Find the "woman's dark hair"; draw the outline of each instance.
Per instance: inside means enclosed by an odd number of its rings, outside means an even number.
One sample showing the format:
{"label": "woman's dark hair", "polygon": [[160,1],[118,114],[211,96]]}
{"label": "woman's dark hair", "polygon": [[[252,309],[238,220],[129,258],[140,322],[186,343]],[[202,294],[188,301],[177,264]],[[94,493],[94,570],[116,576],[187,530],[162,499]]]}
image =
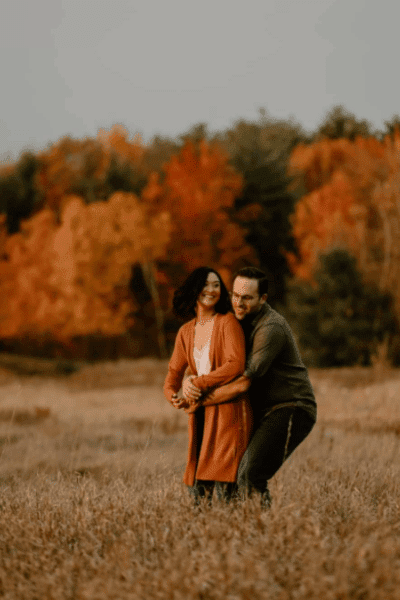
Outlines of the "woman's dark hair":
{"label": "woman's dark hair", "polygon": [[237,277],[241,277],[251,279],[256,279],[258,283],[258,293],[260,297],[263,295],[268,293],[268,279],[265,273],[261,270],[256,267],[242,267],[234,276],[234,281]]}
{"label": "woman's dark hair", "polygon": [[196,269],[189,275],[182,285],[175,291],[173,299],[173,308],[174,314],[183,319],[196,316],[195,307],[199,296],[206,283],[209,273],[214,273],[218,276],[220,283],[220,298],[218,302],[215,306],[215,312],[225,314],[232,310],[229,294],[218,272],[212,268],[204,266]]}

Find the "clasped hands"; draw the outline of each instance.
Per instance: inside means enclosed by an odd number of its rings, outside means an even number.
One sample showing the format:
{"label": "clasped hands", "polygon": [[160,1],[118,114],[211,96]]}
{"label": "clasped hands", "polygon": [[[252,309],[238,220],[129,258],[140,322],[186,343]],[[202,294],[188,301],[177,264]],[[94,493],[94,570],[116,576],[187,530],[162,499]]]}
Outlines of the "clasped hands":
{"label": "clasped hands", "polygon": [[182,385],[182,398],[172,398],[172,403],[175,408],[179,409],[183,408],[185,412],[189,414],[195,412],[201,405],[201,390],[192,383],[192,378],[195,376],[190,376],[185,379]]}

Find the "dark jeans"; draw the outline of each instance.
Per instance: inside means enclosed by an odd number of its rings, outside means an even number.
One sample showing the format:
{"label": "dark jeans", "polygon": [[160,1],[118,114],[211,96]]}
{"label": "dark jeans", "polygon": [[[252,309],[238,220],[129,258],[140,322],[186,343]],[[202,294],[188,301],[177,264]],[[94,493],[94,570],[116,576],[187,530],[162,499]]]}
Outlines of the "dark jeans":
{"label": "dark jeans", "polygon": [[270,505],[270,497],[268,487],[268,482],[300,443],[304,440],[313,428],[315,422],[303,408],[283,408],[277,409],[263,418],[255,430],[239,466],[237,480],[239,496],[244,497],[249,496],[255,491],[260,493],[265,504]]}

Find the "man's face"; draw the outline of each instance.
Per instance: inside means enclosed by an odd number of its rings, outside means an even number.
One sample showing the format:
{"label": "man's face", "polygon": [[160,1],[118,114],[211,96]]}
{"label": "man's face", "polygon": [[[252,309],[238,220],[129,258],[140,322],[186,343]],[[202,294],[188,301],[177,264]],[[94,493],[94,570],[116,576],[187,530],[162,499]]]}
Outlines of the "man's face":
{"label": "man's face", "polygon": [[267,293],[260,297],[258,293],[258,280],[237,276],[234,281],[231,299],[235,315],[238,320],[242,320],[247,316],[258,312],[267,299]]}

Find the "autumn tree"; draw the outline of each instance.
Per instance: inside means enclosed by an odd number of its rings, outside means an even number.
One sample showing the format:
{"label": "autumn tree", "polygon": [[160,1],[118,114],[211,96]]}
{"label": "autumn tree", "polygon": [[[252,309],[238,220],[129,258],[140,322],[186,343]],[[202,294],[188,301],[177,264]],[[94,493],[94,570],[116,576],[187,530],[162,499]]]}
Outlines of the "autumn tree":
{"label": "autumn tree", "polygon": [[78,192],[82,194],[86,202],[92,202],[103,198],[103,186],[110,159],[110,155],[97,140],[90,138],[80,140],[69,137],[64,137],[39,154],[40,168],[37,177],[38,186],[45,199],[45,205],[59,215],[62,210],[62,203],[67,196]]}
{"label": "autumn tree", "polygon": [[213,141],[218,141],[231,158],[231,162],[237,171],[244,173],[251,168],[258,168],[263,165],[272,164],[276,165],[281,171],[286,169],[287,163],[293,148],[298,144],[307,139],[306,133],[300,125],[290,120],[280,120],[269,117],[265,111],[261,111],[260,118],[256,121],[238,120],[233,127],[209,137]]}
{"label": "autumn tree", "polygon": [[[201,264],[209,264],[218,268],[226,279],[236,266],[257,261],[251,249],[245,242],[243,228],[229,217],[228,211],[242,187],[242,178],[229,164],[227,155],[215,144],[209,144],[203,140],[195,144],[188,142],[164,166],[162,175],[153,172],[139,199],[130,191],[135,184],[133,172],[144,174],[149,167],[140,141],[129,140],[124,130],[115,127],[111,132],[100,132],[97,139],[76,140],[64,138],[41,153],[35,181],[45,207],[21,223],[21,229],[6,240],[1,270],[0,286],[7,288],[2,337],[34,335],[47,331],[61,339],[97,332],[107,335],[122,332],[135,309],[135,295],[130,293],[133,272],[137,273],[138,264],[154,307],[159,331],[162,331],[162,312],[159,283],[168,291],[192,269]],[[166,238],[169,234],[169,214],[173,223],[174,235],[165,255]],[[108,196],[114,186],[123,190]]]}
{"label": "autumn tree", "polygon": [[290,165],[291,175],[299,177],[306,193],[297,204],[292,219],[293,231],[299,254],[287,254],[293,274],[311,282],[320,253],[339,247],[347,249],[357,258],[358,267],[366,280],[374,283],[383,291],[389,292],[394,296],[396,311],[400,314],[400,258],[398,249],[400,245],[400,162],[399,157],[400,135],[396,133],[381,140],[372,137],[368,138],[357,137],[354,141],[347,139],[324,139],[309,145],[299,145],[292,154]]}
{"label": "autumn tree", "polygon": [[127,130],[121,125],[115,125],[109,130],[101,130],[98,132],[97,139],[108,154],[110,159],[104,182],[104,197],[109,197],[113,192],[120,191],[132,192],[139,196],[146,184],[148,176],[152,170],[147,166],[145,159],[147,152],[147,148],[143,145],[141,137],[139,134],[130,137]]}
{"label": "autumn tree", "polygon": [[242,264],[255,261],[254,251],[245,243],[245,230],[230,219],[228,212],[242,188],[242,177],[229,165],[228,156],[217,144],[211,144],[202,139],[197,145],[191,141],[187,141],[178,155],[173,156],[164,167],[164,176],[163,181],[156,172],[150,178],[149,183],[142,193],[142,200],[156,213],[160,210],[165,210],[170,213],[173,225],[168,253],[168,264],[163,265],[164,272],[168,272],[175,285],[190,271],[200,265],[208,265],[219,269],[227,280],[232,271]]}
{"label": "autumn tree", "polygon": [[151,216],[135,195],[121,192],[113,195],[109,200],[87,205],[79,197],[67,197],[62,203],[61,223],[57,222],[53,210],[44,209],[23,223],[20,232],[3,239],[2,259],[0,263],[0,286],[3,296],[0,314],[0,338],[19,337],[25,335],[39,335],[47,332],[60,339],[68,340],[78,335],[97,333],[111,335],[125,332],[130,323],[130,315],[134,307],[129,288],[132,266],[162,257],[169,239],[170,222],[168,214],[162,212]]}
{"label": "autumn tree", "polygon": [[154,172],[158,172],[162,177],[163,173],[163,166],[170,161],[173,155],[178,154],[181,148],[181,144],[167,137],[156,135],[149,142],[146,147],[146,151],[143,157],[143,164],[145,173],[149,175]]}
{"label": "autumn tree", "polygon": [[38,154],[30,152],[23,153],[17,163],[8,165],[0,170],[0,212],[7,215],[7,226],[10,233],[18,231],[21,220],[26,219],[41,209],[46,207],[54,211],[58,219],[62,209],[61,202],[69,195],[79,195],[88,203],[107,199],[116,191],[134,192],[138,195],[145,185],[150,169],[143,164],[144,147],[139,137],[130,138],[127,131],[121,126],[116,125],[108,131],[100,130],[96,138],[74,139],[70,137],[64,137]]}
{"label": "autumn tree", "polygon": [[15,337],[22,334],[30,334],[36,331],[35,324],[41,320],[45,329],[47,325],[46,320],[49,316],[49,306],[56,301],[57,293],[49,283],[52,272],[52,265],[50,249],[56,226],[54,213],[48,209],[43,209],[26,221],[21,223],[21,231],[9,236],[5,235],[5,217],[2,223],[0,273],[0,287],[2,295],[2,302],[0,306],[0,338],[7,338]]}
{"label": "autumn tree", "polygon": [[79,195],[88,203],[106,199],[117,191],[132,192],[138,194],[145,185],[146,177],[143,172],[142,163],[144,148],[139,137],[135,136],[131,139],[128,133],[122,126],[116,125],[108,131],[100,130],[96,138],[74,139],[70,137],[64,137],[39,154],[40,168],[37,174],[37,183],[39,191],[44,195],[45,205],[59,214],[62,208],[61,203],[68,195]]}

